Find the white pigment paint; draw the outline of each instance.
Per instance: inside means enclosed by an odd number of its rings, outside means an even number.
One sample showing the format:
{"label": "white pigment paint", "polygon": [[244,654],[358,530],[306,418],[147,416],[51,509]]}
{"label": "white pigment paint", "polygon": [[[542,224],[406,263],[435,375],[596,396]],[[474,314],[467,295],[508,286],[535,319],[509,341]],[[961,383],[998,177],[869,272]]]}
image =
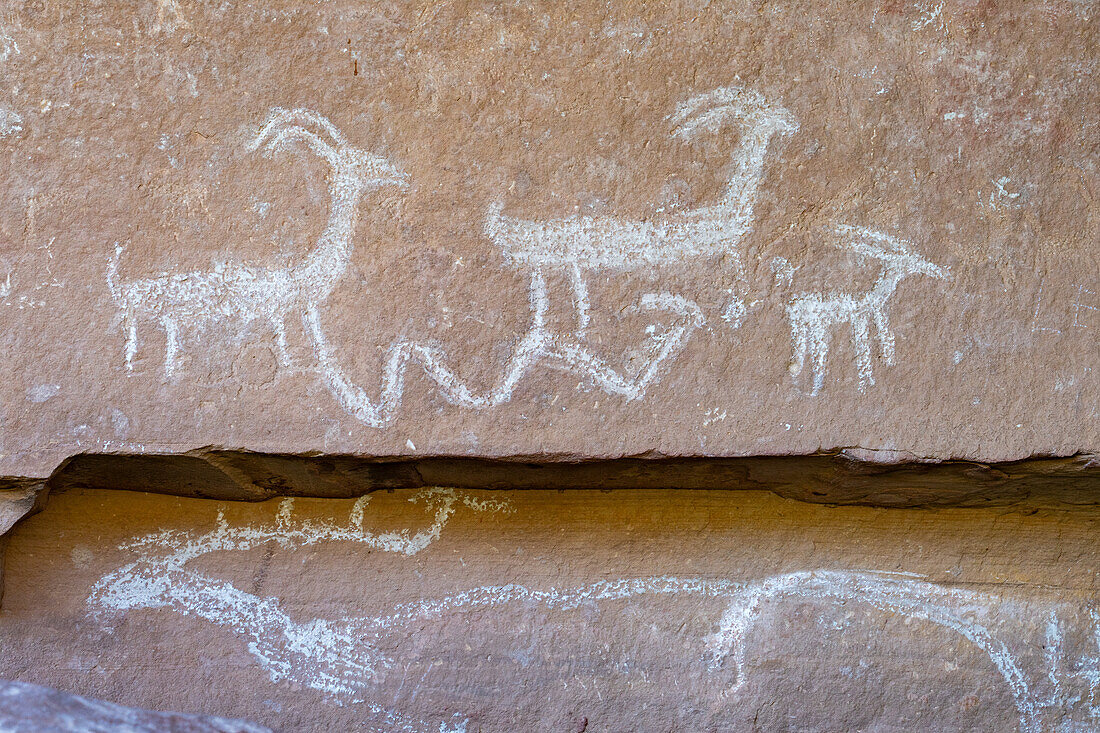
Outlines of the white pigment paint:
{"label": "white pigment paint", "polygon": [[14,111],[6,108],[0,107],[0,137],[6,137],[21,132],[23,129],[22,125],[23,121],[22,117]]}
{"label": "white pigment paint", "polygon": [[[346,375],[323,329],[320,308],[307,308],[306,328],[311,335],[321,378],[342,407],[358,420],[377,429],[388,425],[401,405],[409,362],[416,363],[452,404],[475,409],[492,408],[510,401],[528,371],[541,365],[580,376],[607,393],[630,400],[640,399],[681,351],[692,334],[706,322],[701,308],[692,300],[667,292],[644,294],[635,310],[668,312],[678,321],[661,333],[650,323],[643,366],[633,375],[623,374],[590,349],[585,340],[592,309],[586,274],[602,270],[621,272],[689,262],[701,257],[723,256],[734,265],[739,281],[744,276],[737,244],[750,232],[758,188],[762,182],[765,158],[771,140],[777,135],[792,135],[799,127],[789,111],[769,103],[758,92],[730,86],[700,95],[680,105],[672,117],[675,135],[691,140],[701,129],[716,134],[729,119],[742,126],[741,140],[733,157],[734,173],[718,203],[653,221],[627,221],[611,217],[578,217],[545,223],[504,216],[500,203],[491,206],[484,227],[485,234],[513,266],[529,275],[530,327],[515,343],[500,380],[485,392],[475,391],[448,363],[446,353],[437,345],[402,339],[392,343],[384,363],[381,384],[376,399]],[[549,329],[545,317],[551,305],[545,278],[550,271],[564,273],[572,283],[571,301],[576,315],[576,328],[570,333]],[[738,327],[747,309],[740,297],[734,296],[722,318]]]}
{"label": "white pigment paint", "polygon": [[676,316],[678,323],[664,332],[651,334],[646,345],[648,360],[635,376],[623,375],[570,335],[556,332],[547,327],[545,317],[549,304],[544,277],[533,272],[530,286],[531,322],[528,330],[515,345],[498,382],[486,393],[477,393],[448,365],[446,355],[440,347],[409,340],[398,340],[391,345],[384,366],[379,397],[376,401],[344,373],[325,335],[318,308],[310,308],[305,319],[307,333],[312,337],[320,374],[332,394],[345,410],[359,421],[380,429],[392,420],[401,403],[409,361],[417,363],[436,384],[443,396],[453,404],[475,409],[491,408],[510,401],[521,380],[533,368],[540,365],[583,376],[608,393],[630,400],[641,399],[650,385],[660,377],[663,367],[681,351],[693,331],[704,324],[703,312],[694,302],[670,293],[653,293],[642,295],[637,310],[664,311]]}
{"label": "white pigment paint", "polygon": [[[1044,664],[1036,671],[1023,670],[1018,657],[1032,645],[1013,628],[997,628],[995,619],[983,620],[1003,603],[997,596],[961,588],[946,587],[910,574],[863,571],[835,571],[820,570],[773,576],[745,586],[739,590],[720,621],[718,630],[708,642],[714,668],[731,658],[738,678],[730,692],[740,689],[746,679],[746,650],[755,622],[763,613],[767,602],[791,597],[822,601],[863,603],[883,611],[929,622],[958,633],[986,653],[1011,692],[1019,717],[1019,730],[1023,733],[1041,733],[1052,729],[1052,722],[1063,719],[1070,704],[1079,702],[1079,698],[1067,699],[1060,688],[1063,677],[1064,634],[1057,616],[1058,606],[1051,610],[1046,629]],[[1092,612],[1090,618],[1094,634],[1100,634],[1099,618]],[[1098,709],[1091,702],[1085,705],[1088,716],[1096,717]],[[1095,660],[1081,659],[1076,665],[1095,668]],[[1020,647],[1017,653],[1011,649],[1014,644]]]}
{"label": "white pigment paint", "polygon": [[26,394],[26,400],[35,403],[42,403],[47,401],[56,395],[60,390],[60,385],[54,384],[39,384],[27,389]]}
{"label": "white pigment paint", "polygon": [[[576,337],[582,338],[589,322],[589,299],[585,273],[597,271],[620,272],[684,264],[703,257],[723,257],[740,284],[744,274],[738,245],[751,230],[757,194],[764,175],[764,163],[770,141],[777,135],[790,135],[798,130],[797,122],[788,110],[770,103],[755,90],[732,86],[700,94],[679,105],[669,119],[674,125],[673,135],[689,141],[702,131],[715,134],[731,119],[741,127],[740,143],[732,155],[733,173],[719,200],[713,204],[653,219],[626,220],[610,216],[598,217],[578,215],[563,219],[547,221],[526,220],[504,215],[501,201],[489,207],[484,226],[485,234],[512,266],[530,273],[560,272],[571,278],[577,321]],[[722,316],[735,327],[740,325],[745,306],[736,295]]]}
{"label": "white pigment paint", "polygon": [[137,349],[137,331],[139,320],[154,321],[166,333],[165,373],[174,375],[186,332],[200,332],[215,324],[233,320],[246,325],[258,320],[270,324],[283,366],[290,365],[286,336],[286,320],[291,314],[301,318],[328,298],[349,264],[359,199],[366,191],[387,185],[404,185],[405,175],[386,159],[350,146],[337,128],[322,115],[307,109],[275,110],[250,145],[249,150],[284,151],[297,144],[304,145],[328,164],[331,170],[329,192],[331,201],[328,222],[313,250],[300,262],[287,268],[266,268],[220,262],[213,270],[183,273],[126,281],[120,280],[118,269],[124,247],[116,242],[113,256],[108,259],[107,284],[125,320],[127,369],[131,369]]}
{"label": "white pigment paint", "polygon": [[20,54],[20,49],[18,43],[12,36],[5,33],[0,33],[0,63],[6,62],[16,55]]}
{"label": "white pigment paint", "polygon": [[390,666],[390,660],[364,647],[343,623],[316,620],[299,623],[282,610],[277,599],[256,597],[229,584],[189,570],[186,566],[196,558],[218,551],[246,551],[272,542],[286,550],[332,541],[354,542],[374,549],[408,555],[419,553],[440,537],[443,528],[460,505],[479,512],[511,512],[509,502],[492,499],[482,499],[450,489],[433,488],[417,492],[409,501],[423,504],[433,512],[433,523],[423,530],[375,533],[364,530],[364,510],[370,499],[368,494],[354,503],[346,526],[327,522],[294,522],[294,498],[281,500],[274,523],[257,526],[231,527],[219,511],[215,529],[199,536],[189,532],[165,531],[145,536],[120,547],[140,554],[142,558],[102,577],[93,589],[89,602],[100,616],[142,608],[167,608],[223,626],[248,639],[248,651],[268,672],[273,681],[292,680],[328,694],[338,701],[361,702],[386,721],[385,731],[464,731],[464,720],[429,727],[361,698],[361,691]]}
{"label": "white pigment paint", "polygon": [[902,280],[910,276],[920,274],[939,279],[948,279],[948,271],[909,251],[906,243],[892,236],[863,227],[840,225],[834,229],[849,250],[882,262],[882,273],[868,292],[860,294],[838,293],[803,293],[792,298],[787,308],[794,354],[789,371],[797,378],[803,372],[807,358],[812,358],[812,396],[817,395],[823,386],[833,328],[846,325],[850,328],[860,391],[874,384],[870,338],[871,325],[876,331],[884,364],[893,365],[895,360],[895,343],[887,315],[888,301]]}
{"label": "white pigment paint", "polygon": [[[878,610],[936,624],[967,639],[987,655],[1014,698],[1022,732],[1044,731],[1071,706],[1081,705],[1091,720],[1100,719],[1095,700],[1100,684],[1100,657],[1067,658],[1063,615],[1074,609],[1061,603],[1049,607],[1042,661],[1037,670],[1026,670],[1020,661],[1032,645],[1013,625],[1018,612],[996,595],[933,583],[915,574],[866,571],[812,571],[773,576],[754,582],[668,576],[606,580],[566,589],[534,589],[518,584],[481,586],[440,598],[416,600],[374,617],[298,622],[282,610],[277,599],[259,597],[184,567],[192,560],[210,552],[248,550],[271,541],[289,549],[330,541],[348,541],[410,556],[431,545],[459,504],[478,511],[509,511],[506,502],[479,499],[444,488],[420,492],[410,500],[424,502],[435,511],[433,525],[419,532],[370,533],[362,530],[368,496],[354,503],[347,526],[293,521],[293,499],[282,500],[273,525],[230,528],[220,513],[216,528],[203,536],[167,531],[150,535],[122,547],[143,554],[143,558],[101,578],[88,601],[101,614],[164,607],[226,627],[248,639],[248,649],[274,680],[291,680],[325,693],[338,703],[360,703],[385,720],[385,729],[421,733],[431,730],[464,730],[462,718],[438,726],[401,715],[369,699],[370,692],[398,662],[378,651],[379,643],[393,633],[406,634],[448,614],[480,609],[499,609],[512,603],[533,603],[549,610],[573,610],[587,604],[665,595],[729,600],[728,605],[707,645],[713,669],[731,659],[737,676],[730,693],[741,689],[748,675],[747,650],[756,620],[769,611],[769,603],[795,597],[827,603],[863,603]],[[1062,683],[1073,676],[1088,684],[1089,700],[1064,692]],[[1100,614],[1089,608],[1087,624],[1100,653]]]}

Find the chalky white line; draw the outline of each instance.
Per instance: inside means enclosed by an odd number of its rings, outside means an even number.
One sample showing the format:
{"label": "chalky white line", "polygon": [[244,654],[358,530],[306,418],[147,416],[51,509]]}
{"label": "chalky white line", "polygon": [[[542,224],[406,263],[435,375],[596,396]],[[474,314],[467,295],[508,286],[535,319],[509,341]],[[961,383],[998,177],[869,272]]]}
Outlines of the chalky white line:
{"label": "chalky white line", "polygon": [[[483,231],[513,267],[532,273],[560,272],[571,278],[577,315],[576,337],[582,338],[589,322],[589,299],[585,273],[600,271],[620,272],[683,264],[702,258],[724,258],[741,285],[743,269],[739,244],[751,230],[758,191],[764,177],[764,165],[769,145],[775,136],[794,134],[799,125],[789,111],[768,101],[757,91],[733,85],[700,94],[679,105],[669,119],[674,124],[673,135],[690,141],[703,131],[716,135],[730,120],[740,126],[740,140],[732,156],[732,174],[718,202],[655,219],[627,220],[611,216],[597,217],[578,215],[562,219],[546,221],[527,220],[505,215],[501,201],[489,206]],[[736,296],[724,311],[724,318],[737,327],[745,305]]]}
{"label": "chalky white line", "polygon": [[[843,603],[854,602],[941,626],[970,641],[987,655],[1013,695],[1023,733],[1046,730],[1050,720],[1064,714],[1070,700],[1061,682],[1073,674],[1089,684],[1088,716],[1100,719],[1092,699],[1100,695],[1100,656],[1066,660],[1061,605],[1051,606],[1046,626],[1045,649],[1039,670],[1025,671],[1011,645],[1029,645],[1015,630],[990,617],[997,611],[1004,616],[1004,602],[996,595],[936,584],[914,574],[865,571],[816,571],[791,573],[748,582],[709,578],[666,576],[609,580],[566,589],[533,589],[520,584],[484,585],[437,599],[422,599],[394,607],[382,616],[298,622],[285,612],[276,598],[263,598],[187,568],[189,562],[211,552],[249,550],[270,542],[288,550],[330,541],[359,543],[374,549],[408,555],[418,554],[438,539],[449,518],[460,505],[476,511],[509,512],[508,503],[443,489],[419,491],[410,501],[422,502],[435,512],[432,525],[419,531],[376,533],[363,530],[366,496],[355,502],[346,525],[293,521],[293,499],[282,500],[274,523],[252,527],[230,527],[221,513],[215,529],[203,535],[176,531],[154,533],[121,546],[142,555],[140,559],[102,577],[88,600],[100,616],[144,608],[168,608],[232,629],[248,640],[248,650],[274,681],[292,680],[327,694],[338,703],[359,703],[386,720],[387,729],[417,733],[438,728],[401,715],[371,700],[370,693],[396,661],[378,651],[377,641],[450,614],[478,609],[498,609],[513,603],[536,604],[547,611],[576,609],[582,605],[665,595],[728,600],[728,605],[707,645],[713,670],[731,660],[737,677],[729,692],[740,690],[748,676],[747,651],[756,621],[767,611],[767,603],[791,598]],[[1091,631],[1100,652],[1100,614],[1090,610]],[[442,724],[440,729],[463,730],[462,720]]]}
{"label": "chalky white line", "polygon": [[116,242],[114,253],[108,260],[107,283],[112,296],[123,315],[127,337],[125,351],[127,369],[132,369],[137,350],[139,320],[156,322],[165,333],[165,374],[174,375],[187,332],[198,333],[216,324],[234,321],[246,325],[258,320],[270,324],[283,366],[290,364],[286,335],[287,316],[305,317],[307,311],[326,301],[349,264],[359,201],[366,191],[386,185],[404,185],[405,175],[386,159],[350,146],[337,128],[323,116],[308,109],[276,109],[250,145],[249,150],[284,151],[296,144],[304,145],[330,166],[329,192],[331,201],[328,221],[314,249],[298,264],[284,268],[267,268],[220,262],[212,271],[197,271],[124,281],[119,278],[119,265],[125,247]]}
{"label": "chalky white line", "polygon": [[817,395],[823,387],[832,331],[836,327],[847,324],[851,331],[851,342],[854,349],[859,392],[874,384],[870,338],[871,324],[876,329],[883,362],[889,366],[895,363],[895,342],[887,316],[888,301],[902,280],[910,276],[920,274],[940,279],[949,277],[946,270],[909,251],[904,242],[892,236],[863,227],[840,225],[834,229],[851,251],[881,261],[883,270],[871,289],[864,294],[834,293],[804,293],[793,298],[787,308],[793,347],[793,358],[790,371],[796,377],[803,372],[807,357],[812,358],[812,395]]}

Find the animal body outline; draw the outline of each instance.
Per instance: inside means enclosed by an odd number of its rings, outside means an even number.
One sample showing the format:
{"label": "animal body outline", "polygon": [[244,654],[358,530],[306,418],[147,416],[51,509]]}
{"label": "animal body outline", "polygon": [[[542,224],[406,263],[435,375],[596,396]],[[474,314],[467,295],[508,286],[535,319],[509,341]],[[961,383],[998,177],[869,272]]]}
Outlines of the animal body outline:
{"label": "animal body outline", "polygon": [[308,309],[326,300],[348,266],[359,201],[366,191],[386,185],[406,185],[406,174],[383,157],[350,146],[340,131],[326,118],[313,110],[275,108],[248,148],[253,152],[263,147],[268,154],[285,150],[295,143],[301,143],[327,163],[331,169],[329,183],[330,207],[328,220],[314,248],[299,262],[283,268],[220,263],[211,271],[196,271],[123,281],[119,279],[119,264],[124,248],[116,241],[114,254],[108,259],[107,282],[112,296],[122,313],[126,332],[126,366],[131,371],[137,350],[138,322],[141,317],[158,322],[165,333],[165,375],[172,377],[177,367],[183,329],[202,331],[216,322],[232,320],[247,324],[261,319],[270,323],[283,367],[291,364],[286,337],[286,317],[292,313],[304,318]]}
{"label": "animal body outline", "polygon": [[846,241],[847,249],[882,262],[882,272],[869,291],[860,294],[804,292],[793,297],[786,309],[790,325],[793,352],[789,370],[796,381],[805,369],[807,357],[812,357],[812,396],[816,396],[823,386],[833,328],[847,324],[851,331],[851,342],[854,349],[859,391],[863,392],[867,384],[874,385],[870,336],[870,328],[874,325],[883,362],[889,366],[894,365],[896,353],[894,336],[889,325],[887,310],[889,300],[903,279],[919,274],[939,279],[949,279],[949,271],[908,250],[908,243],[893,236],[864,227],[838,224],[833,231]]}
{"label": "animal body outline", "polygon": [[[544,276],[551,271],[563,272],[571,281],[577,320],[576,337],[582,340],[590,321],[587,273],[598,271],[618,272],[683,264],[702,257],[725,256],[731,260],[740,287],[744,272],[738,245],[751,232],[757,194],[764,177],[765,157],[774,136],[794,134],[800,127],[791,112],[768,101],[760,92],[740,86],[727,86],[694,96],[679,105],[667,119],[673,123],[672,135],[689,141],[703,129],[716,134],[730,117],[741,124],[742,134],[733,156],[733,171],[718,202],[654,219],[626,220],[613,216],[596,217],[583,215],[548,221],[527,220],[505,215],[501,200],[492,204],[487,211],[483,232],[513,268]],[[734,295],[722,316],[735,327],[739,326],[746,309],[739,295]]]}
{"label": "animal body outline", "polygon": [[[570,610],[591,603],[651,596],[682,595],[723,600],[726,605],[715,631],[704,640],[712,672],[730,663],[736,676],[727,694],[737,693],[748,678],[747,650],[755,623],[765,612],[766,603],[794,598],[843,604],[857,603],[933,624],[956,633],[985,652],[1010,691],[1018,713],[1020,733],[1039,733],[1064,715],[1066,706],[1082,701],[1062,689],[1069,676],[1083,677],[1090,689],[1085,711],[1091,719],[1100,720],[1100,657],[1071,657],[1063,645],[1066,621],[1058,616],[1073,607],[1061,602],[1049,606],[1041,667],[1028,670],[1014,644],[1026,652],[1035,645],[989,612],[1001,609],[1000,619],[1016,617],[998,605],[1010,602],[991,592],[940,584],[911,573],[864,570],[819,570],[791,572],[748,581],[701,577],[659,576],[605,580],[567,589],[533,589],[517,583],[476,587],[439,598],[422,599],[398,605],[378,616],[331,621],[324,619],[297,621],[285,612],[276,598],[263,598],[187,567],[192,560],[212,552],[251,550],[271,542],[286,550],[332,541],[360,543],[375,549],[412,556],[430,547],[458,507],[495,512],[512,511],[508,503],[436,487],[417,492],[410,500],[424,505],[435,514],[431,526],[423,530],[374,533],[362,528],[369,495],[355,501],[347,525],[293,521],[293,499],[281,500],[274,525],[230,527],[220,510],[214,530],[203,534],[186,531],[156,531],[119,548],[150,553],[101,577],[87,600],[97,617],[143,608],[168,608],[231,628],[249,641],[249,651],[275,681],[290,679],[323,692],[338,703],[362,703],[387,721],[386,729],[425,733],[437,726],[410,719],[363,696],[397,660],[387,657],[372,640],[459,610],[501,609],[513,602],[534,602],[548,609]],[[1100,654],[1100,611],[1087,608],[1090,637]],[[462,721],[446,730],[463,730]]]}
{"label": "animal body outline", "polygon": [[[591,316],[586,273],[598,270],[621,271],[687,262],[702,256],[724,255],[732,258],[739,281],[744,276],[737,245],[751,230],[757,191],[763,179],[765,157],[773,137],[796,132],[799,126],[789,111],[771,104],[757,91],[732,86],[693,96],[670,115],[675,135],[689,140],[701,130],[718,132],[729,117],[740,121],[744,129],[733,161],[735,170],[718,202],[667,217],[662,222],[628,221],[612,217],[582,217],[546,222],[522,220],[504,215],[500,203],[491,204],[482,230],[511,266],[529,275],[530,327],[515,343],[500,380],[485,392],[474,391],[447,362],[446,352],[438,345],[400,339],[392,343],[385,360],[377,400],[345,374],[324,333],[319,308],[311,309],[307,318],[325,383],[344,409],[363,423],[380,428],[390,423],[400,405],[409,363],[418,364],[452,404],[482,410],[509,402],[525,374],[538,365],[579,375],[606,392],[630,400],[641,399],[671,361],[681,352],[694,331],[706,324],[703,311],[694,301],[670,292],[644,293],[631,311],[668,312],[676,323],[660,332],[650,323],[651,337],[642,343],[646,361],[631,377],[614,368],[584,342]],[[573,332],[551,329],[545,320],[550,304],[546,274],[563,270],[571,280],[577,321]],[[736,295],[723,316],[738,326],[746,308]]]}
{"label": "animal body outline", "polygon": [[[753,625],[762,614],[761,607],[764,602],[793,598],[863,603],[883,611],[930,623],[955,632],[985,652],[1004,681],[1011,695],[1018,714],[1020,733],[1047,733],[1064,714],[1062,684],[1067,676],[1077,674],[1087,678],[1092,698],[1100,692],[1100,658],[1083,658],[1077,662],[1088,669],[1066,670],[1065,650],[1061,646],[1064,633],[1056,608],[1051,609],[1048,617],[1042,670],[1026,670],[1009,645],[1019,637],[1013,629],[991,629],[979,619],[999,598],[994,594],[937,584],[909,572],[815,570],[788,573],[769,577],[745,585],[736,591],[719,624],[719,630],[707,641],[713,669],[731,659],[738,677],[729,692],[735,692],[746,682],[746,649]],[[1100,652],[1100,614],[1093,608],[1088,608],[1092,639]],[[1089,717],[1100,723],[1100,707],[1088,704]],[[1051,688],[1044,694],[1038,688]]]}

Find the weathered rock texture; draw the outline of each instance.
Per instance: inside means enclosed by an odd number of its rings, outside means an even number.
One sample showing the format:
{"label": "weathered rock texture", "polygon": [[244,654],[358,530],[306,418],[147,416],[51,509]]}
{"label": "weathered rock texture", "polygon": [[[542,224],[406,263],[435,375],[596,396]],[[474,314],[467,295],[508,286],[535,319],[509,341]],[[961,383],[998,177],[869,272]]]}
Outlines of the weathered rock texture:
{"label": "weathered rock texture", "polygon": [[166,0],[119,4],[33,0],[7,8],[0,27],[0,340],[0,475],[42,477],[78,453],[177,453],[197,448],[353,455],[578,458],[780,455],[846,447],[989,462],[1100,451],[1100,339],[1097,6],[1086,1],[991,2],[575,3],[564,18],[559,3],[206,3]]}
{"label": "weathered rock texture", "polygon": [[1100,486],[1100,88],[1097,84],[1100,8],[1089,0],[860,2],[531,2],[262,2],[27,0],[0,12],[0,545],[8,544],[0,625],[0,675],[129,705],[238,716],[288,730],[951,730],[1091,731],[1100,728],[1100,611],[1096,583]]}
{"label": "weathered rock texture", "polygon": [[7,733],[100,733],[118,732],[135,733],[270,733],[270,729],[243,721],[212,717],[159,712],[129,708],[106,702],[67,694],[44,687],[25,683],[0,681],[0,729]]}
{"label": "weathered rock texture", "polygon": [[1095,731],[1100,725],[1100,611],[1096,570],[1100,565],[1100,512],[1093,508],[897,509],[816,506],[754,491],[479,491],[423,489],[380,492],[359,500],[293,499],[247,504],[111,491],[65,491],[13,532],[8,555],[8,590],[0,619],[0,674],[130,705],[241,717],[283,730],[474,731],[766,730]]}

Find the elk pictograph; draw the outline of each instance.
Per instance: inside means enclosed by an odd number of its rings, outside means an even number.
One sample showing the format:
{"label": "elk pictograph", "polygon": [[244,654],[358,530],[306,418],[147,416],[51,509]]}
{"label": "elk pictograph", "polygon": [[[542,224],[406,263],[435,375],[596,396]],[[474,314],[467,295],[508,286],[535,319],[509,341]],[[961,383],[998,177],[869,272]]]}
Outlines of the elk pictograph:
{"label": "elk pictograph", "polygon": [[[446,618],[471,611],[512,618],[519,603],[541,607],[547,624],[555,621],[551,613],[635,599],[640,603],[661,596],[720,600],[726,608],[704,641],[708,668],[698,670],[705,680],[709,675],[719,698],[740,692],[752,674],[750,653],[759,625],[781,602],[793,600],[849,609],[861,606],[940,627],[964,639],[986,655],[1011,694],[1022,733],[1053,730],[1052,721],[1085,718],[1093,724],[1100,719],[1100,658],[1081,649],[1081,643],[1100,652],[1100,615],[1092,606],[1050,597],[1024,603],[989,592],[934,582],[912,573],[829,569],[791,572],[748,581],[713,577],[661,576],[604,579],[581,586],[534,588],[517,583],[476,586],[443,597],[415,598],[376,615],[302,619],[287,611],[279,598],[258,596],[192,566],[193,561],[213,552],[246,552],[266,545],[288,551],[329,542],[356,543],[372,549],[413,556],[437,541],[451,516],[462,506],[478,512],[508,512],[509,503],[440,488],[423,490],[410,498],[433,513],[432,525],[418,531],[373,532],[363,527],[368,495],[355,502],[348,523],[293,521],[294,499],[281,500],[275,523],[233,527],[221,512],[211,532],[159,531],[119,546],[139,555],[134,561],[102,576],[87,601],[101,621],[137,609],[166,609],[230,629],[247,643],[248,652],[274,681],[289,680],[321,692],[338,704],[361,704],[386,722],[385,729],[416,733],[463,729],[461,718],[440,724],[411,718],[379,702],[389,673],[425,653],[419,643],[394,646],[393,639],[430,639],[431,626],[461,628]],[[1043,639],[1033,638],[1033,629],[1046,627]]]}
{"label": "elk pictograph", "polygon": [[177,367],[184,331],[199,332],[215,324],[234,320],[243,325],[262,320],[270,324],[283,366],[290,365],[286,334],[287,316],[304,317],[309,309],[325,301],[348,266],[359,201],[365,192],[385,185],[405,185],[405,174],[385,158],[350,146],[338,129],[322,115],[307,109],[275,109],[248,149],[280,152],[295,144],[303,144],[331,167],[329,182],[330,209],[327,224],[311,252],[299,263],[283,268],[220,263],[212,270],[169,274],[127,281],[119,280],[119,265],[124,249],[118,242],[107,264],[107,282],[112,295],[123,315],[126,332],[126,366],[131,370],[137,350],[139,320],[157,322],[166,335],[165,373],[172,377]]}
{"label": "elk pictograph", "polygon": [[909,250],[906,243],[892,236],[863,227],[840,225],[834,229],[849,250],[882,262],[882,272],[870,290],[862,294],[838,293],[804,293],[794,297],[787,308],[793,346],[793,356],[790,370],[796,380],[804,370],[807,357],[812,359],[812,395],[817,395],[823,386],[833,328],[846,325],[850,328],[859,382],[858,387],[861,393],[867,384],[874,385],[870,335],[871,325],[875,328],[883,362],[888,365],[895,364],[895,343],[887,315],[888,301],[902,280],[913,275],[924,275],[943,280],[949,276],[947,271]]}
{"label": "elk pictograph", "polygon": [[[682,264],[704,257],[721,258],[733,269],[739,288],[744,274],[738,245],[751,230],[758,190],[764,176],[764,164],[770,142],[777,135],[792,135],[799,127],[791,112],[768,101],[760,92],[732,85],[697,95],[681,104],[668,119],[673,125],[672,135],[688,141],[705,131],[716,135],[731,121],[740,129],[739,143],[732,154],[732,173],[718,202],[654,219],[626,220],[612,216],[596,217],[578,215],[560,220],[538,221],[505,216],[501,201],[490,206],[484,225],[485,234],[513,267],[543,276],[552,272],[565,273],[571,280],[577,321],[576,336],[582,339],[590,322],[587,274],[598,271],[622,272]],[[723,318],[735,326],[740,325],[746,306],[736,294],[723,312]]]}

